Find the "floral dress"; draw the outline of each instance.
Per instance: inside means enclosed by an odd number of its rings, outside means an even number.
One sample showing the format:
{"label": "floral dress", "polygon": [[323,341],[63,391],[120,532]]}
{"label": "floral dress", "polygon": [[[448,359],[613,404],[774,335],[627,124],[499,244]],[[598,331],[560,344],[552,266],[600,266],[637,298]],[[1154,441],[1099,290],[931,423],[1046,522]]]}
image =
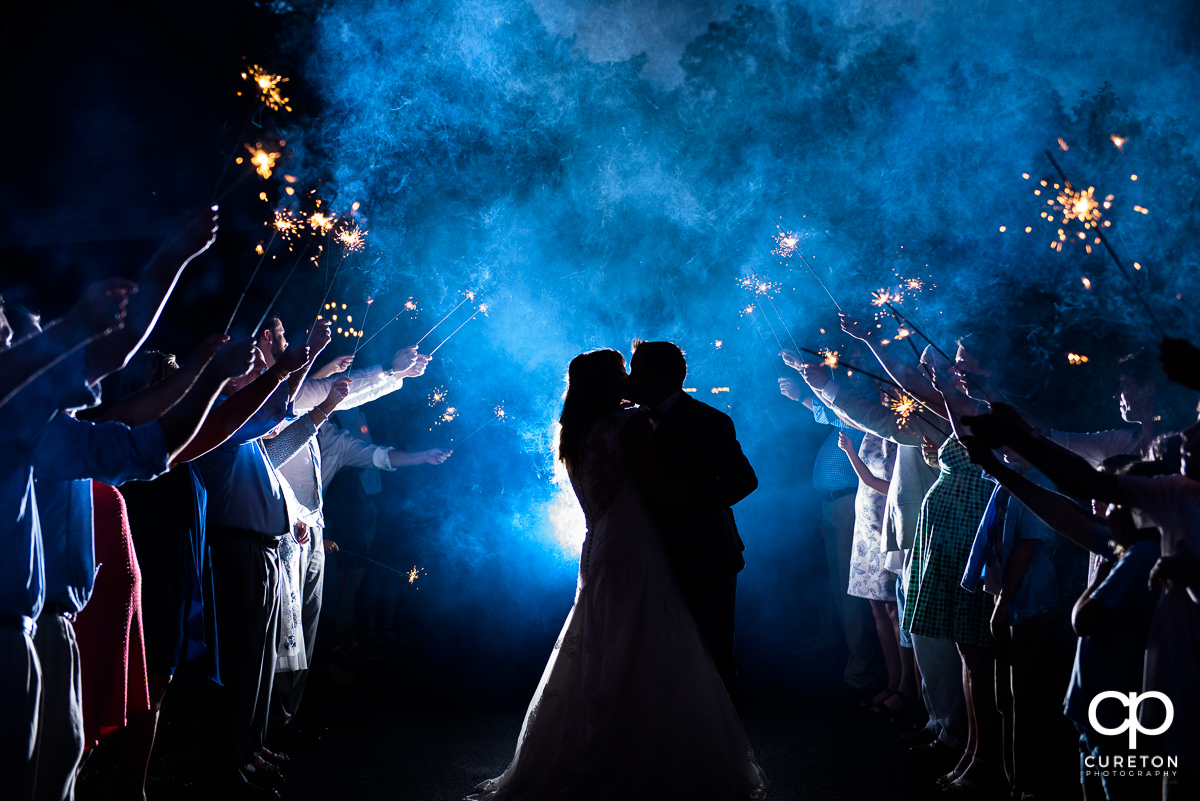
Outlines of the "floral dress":
{"label": "floral dress", "polygon": [[[877,492],[860,480],[855,502],[855,523],[850,561],[848,594],[855,597],[884,601],[895,601],[895,574],[886,567],[886,553],[883,548],[882,532],[886,505],[886,495]],[[878,478],[890,481],[896,455],[896,445],[869,433],[864,436],[858,453],[865,466]]]}
{"label": "floral dress", "polygon": [[993,488],[979,467],[970,462],[966,450],[954,436],[944,442],[939,450],[940,475],[925,497],[917,527],[917,536],[907,578],[905,611],[902,626],[915,634],[979,646],[995,646],[988,627],[992,608],[991,596],[985,593],[972,593],[961,587],[960,582],[976,532]]}

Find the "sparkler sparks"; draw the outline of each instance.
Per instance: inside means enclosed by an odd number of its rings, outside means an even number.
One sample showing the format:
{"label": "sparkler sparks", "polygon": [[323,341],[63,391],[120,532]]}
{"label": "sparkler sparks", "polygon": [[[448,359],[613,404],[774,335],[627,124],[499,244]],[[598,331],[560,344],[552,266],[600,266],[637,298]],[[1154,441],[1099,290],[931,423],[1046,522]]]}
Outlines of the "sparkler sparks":
{"label": "sparkler sparks", "polygon": [[836,369],[839,362],[839,352],[826,348],[820,350],[819,354],[823,359],[823,364],[832,369]]}
{"label": "sparkler sparks", "polygon": [[777,294],[781,291],[782,287],[780,283],[764,279],[756,275],[750,275],[739,280],[739,286],[744,289],[754,292],[756,295],[769,296]]}
{"label": "sparkler sparks", "polygon": [[1089,360],[1087,356],[1073,353],[1067,353],[1066,355],[1069,364],[1076,365],[1087,363]]}
{"label": "sparkler sparks", "polygon": [[[273,111],[285,110],[290,112],[289,98],[283,96],[281,85],[289,81],[289,79],[266,71],[257,64],[253,64],[247,71],[240,73],[243,79],[251,82],[255,85],[260,101]],[[241,91],[237,94],[241,96]]]}
{"label": "sparkler sparks", "polygon": [[711,387],[711,394],[729,393],[730,389],[729,387]]}
{"label": "sparkler sparks", "polygon": [[889,289],[882,288],[871,293],[872,300],[871,301],[872,305],[882,307],[893,301],[899,302],[903,298],[898,296],[893,296]]}
{"label": "sparkler sparks", "polygon": [[271,225],[279,234],[283,235],[286,241],[290,241],[299,234],[303,220],[295,216],[292,212],[285,210],[276,210],[274,214],[274,219]]}
{"label": "sparkler sparks", "polygon": [[916,406],[916,401],[912,396],[906,393],[902,393],[901,397],[890,401],[889,407],[896,415],[898,425],[902,428],[906,426],[912,413],[914,413]]}
{"label": "sparkler sparks", "polygon": [[[249,160],[253,164],[258,175],[265,179],[269,179],[276,164],[276,160],[283,154],[264,149],[261,143],[257,143],[253,146],[247,144],[243,146],[251,154]],[[234,161],[238,164],[242,164],[244,160],[241,156]]]}
{"label": "sparkler sparks", "polygon": [[451,406],[446,408],[443,412],[435,421],[435,425],[439,425],[451,422],[457,418],[459,413],[457,408]]}
{"label": "sparkler sparks", "polygon": [[355,223],[338,231],[336,238],[344,247],[346,253],[355,253],[360,252],[364,249],[366,236],[369,232],[364,230]]}
{"label": "sparkler sparks", "polygon": [[420,576],[425,570],[414,565],[413,568],[405,573],[409,584],[414,584]]}
{"label": "sparkler sparks", "polygon": [[781,230],[774,238],[776,245],[772,253],[783,258],[790,258],[795,252],[799,241],[799,237],[794,232]]}
{"label": "sparkler sparks", "polygon": [[333,229],[336,223],[336,215],[328,212],[314,211],[307,219],[307,223],[314,231],[321,235],[326,235]]}
{"label": "sparkler sparks", "polygon": [[447,390],[443,386],[438,386],[431,392],[427,399],[429,407],[435,407],[446,401],[448,394]]}

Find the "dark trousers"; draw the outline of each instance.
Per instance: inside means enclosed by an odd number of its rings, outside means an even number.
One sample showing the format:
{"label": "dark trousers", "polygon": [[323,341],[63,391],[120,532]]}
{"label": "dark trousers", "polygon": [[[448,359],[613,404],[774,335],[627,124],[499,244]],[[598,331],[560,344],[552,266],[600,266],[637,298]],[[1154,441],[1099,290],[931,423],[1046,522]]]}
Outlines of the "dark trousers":
{"label": "dark trousers", "polygon": [[735,637],[735,605],[737,573],[716,575],[705,580],[692,577],[682,582],[683,595],[695,621],[701,638],[708,649],[717,670],[734,702],[738,702],[737,677],[734,657]]}
{"label": "dark trousers", "polygon": [[0,628],[0,777],[3,777],[4,795],[17,801],[26,801],[32,797],[36,762],[35,746],[38,727],[41,692],[41,671],[33,639],[24,629],[15,625],[2,624]]}
{"label": "dark trousers", "polygon": [[280,567],[278,551],[253,541],[233,536],[218,528],[210,536],[221,678],[224,684],[223,699],[217,738],[228,747],[227,755],[233,766],[245,764],[262,748],[267,728],[271,694],[275,674],[280,607]]}
{"label": "dark trousers", "polygon": [[310,542],[302,572],[304,579],[302,594],[302,625],[304,634],[306,663],[309,667],[301,670],[282,672],[275,675],[275,685],[272,693],[273,701],[270,725],[273,730],[287,724],[297,714],[313,660],[323,596],[325,556],[322,532],[319,527],[309,527]]}
{"label": "dark trousers", "polygon": [[1070,683],[1074,656],[1075,638],[1064,617],[1048,611],[1034,616],[1012,627],[1009,651],[1013,724],[1014,783],[1018,789],[1039,799],[1080,798],[1079,780],[1075,755],[1077,740],[1074,726],[1063,713],[1063,696]]}
{"label": "dark trousers", "polygon": [[36,763],[34,801],[60,801],[74,798],[76,771],[82,758],[84,741],[82,697],[82,678],[79,653],[72,622],[62,615],[43,612],[39,619],[35,641],[42,673],[42,695],[35,757]]}

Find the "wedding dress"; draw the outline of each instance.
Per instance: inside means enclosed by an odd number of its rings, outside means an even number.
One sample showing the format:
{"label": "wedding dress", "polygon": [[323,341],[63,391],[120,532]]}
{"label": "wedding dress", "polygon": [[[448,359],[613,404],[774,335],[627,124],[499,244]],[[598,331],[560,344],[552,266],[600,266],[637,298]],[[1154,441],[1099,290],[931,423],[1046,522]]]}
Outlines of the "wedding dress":
{"label": "wedding dress", "polygon": [[575,600],[525,716],[513,761],[502,775],[481,784],[469,801],[621,799],[763,799],[770,787],[755,759],[738,716],[698,632],[669,565],[659,533],[618,443],[619,430],[633,412],[621,410],[596,425],[587,437],[585,455],[571,479],[589,526],[582,550]]}

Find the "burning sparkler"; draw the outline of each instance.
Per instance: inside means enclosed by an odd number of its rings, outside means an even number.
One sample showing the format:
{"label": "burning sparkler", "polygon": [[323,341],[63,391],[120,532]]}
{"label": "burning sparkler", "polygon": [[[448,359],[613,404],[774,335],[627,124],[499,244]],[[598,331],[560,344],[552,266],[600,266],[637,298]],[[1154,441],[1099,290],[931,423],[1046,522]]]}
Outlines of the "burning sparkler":
{"label": "burning sparkler", "polygon": [[[283,96],[281,85],[289,81],[289,79],[266,71],[255,63],[247,70],[241,73],[242,78],[254,84],[260,101],[269,108],[275,111],[282,109],[290,112],[289,99]],[[240,97],[242,92],[237,92]]]}
{"label": "burning sparkler", "polygon": [[839,353],[828,348],[824,348],[820,350],[819,354],[823,359],[823,364],[831,369],[836,369],[839,362]]}
{"label": "burning sparkler", "polygon": [[[269,179],[276,164],[276,160],[283,154],[264,149],[260,142],[252,146],[248,144],[243,145],[250,154],[250,161],[255,167],[256,173],[265,179]],[[239,156],[234,162],[240,165],[245,160]]]}
{"label": "burning sparkler", "polygon": [[419,568],[414,565],[412,569],[408,571],[404,574],[407,578],[410,585],[415,583],[422,573],[425,572],[423,568]]}
{"label": "burning sparkler", "polygon": [[493,414],[487,421],[473,430],[456,443],[460,446],[464,442],[472,437],[484,428],[493,423],[498,421],[503,422],[507,420],[507,415],[502,403],[493,408]]}
{"label": "burning sparkler", "polygon": [[451,422],[457,418],[459,413],[457,407],[448,406],[435,421],[435,425],[440,425]]}
{"label": "burning sparkler", "polygon": [[1069,364],[1076,365],[1087,363],[1089,360],[1087,356],[1073,353],[1067,353],[1066,355]]}
{"label": "burning sparkler", "polygon": [[343,245],[345,253],[357,253],[363,251],[365,244],[365,238],[369,231],[361,229],[355,222],[338,231],[335,238]]}
{"label": "burning sparkler", "polygon": [[890,401],[889,408],[896,414],[897,424],[902,428],[906,426],[910,417],[914,412],[917,404],[915,399],[905,391],[901,390],[901,397]]}
{"label": "burning sparkler", "polygon": [[775,237],[776,246],[771,253],[782,258],[790,258],[796,251],[799,242],[799,238],[794,232],[781,230]]}
{"label": "burning sparkler", "polygon": [[365,325],[372,305],[375,299],[369,296],[366,300],[366,306],[362,320],[362,325],[361,325],[357,335],[359,340],[355,345],[352,355],[356,355],[363,343],[362,341],[362,337],[365,331]]}

